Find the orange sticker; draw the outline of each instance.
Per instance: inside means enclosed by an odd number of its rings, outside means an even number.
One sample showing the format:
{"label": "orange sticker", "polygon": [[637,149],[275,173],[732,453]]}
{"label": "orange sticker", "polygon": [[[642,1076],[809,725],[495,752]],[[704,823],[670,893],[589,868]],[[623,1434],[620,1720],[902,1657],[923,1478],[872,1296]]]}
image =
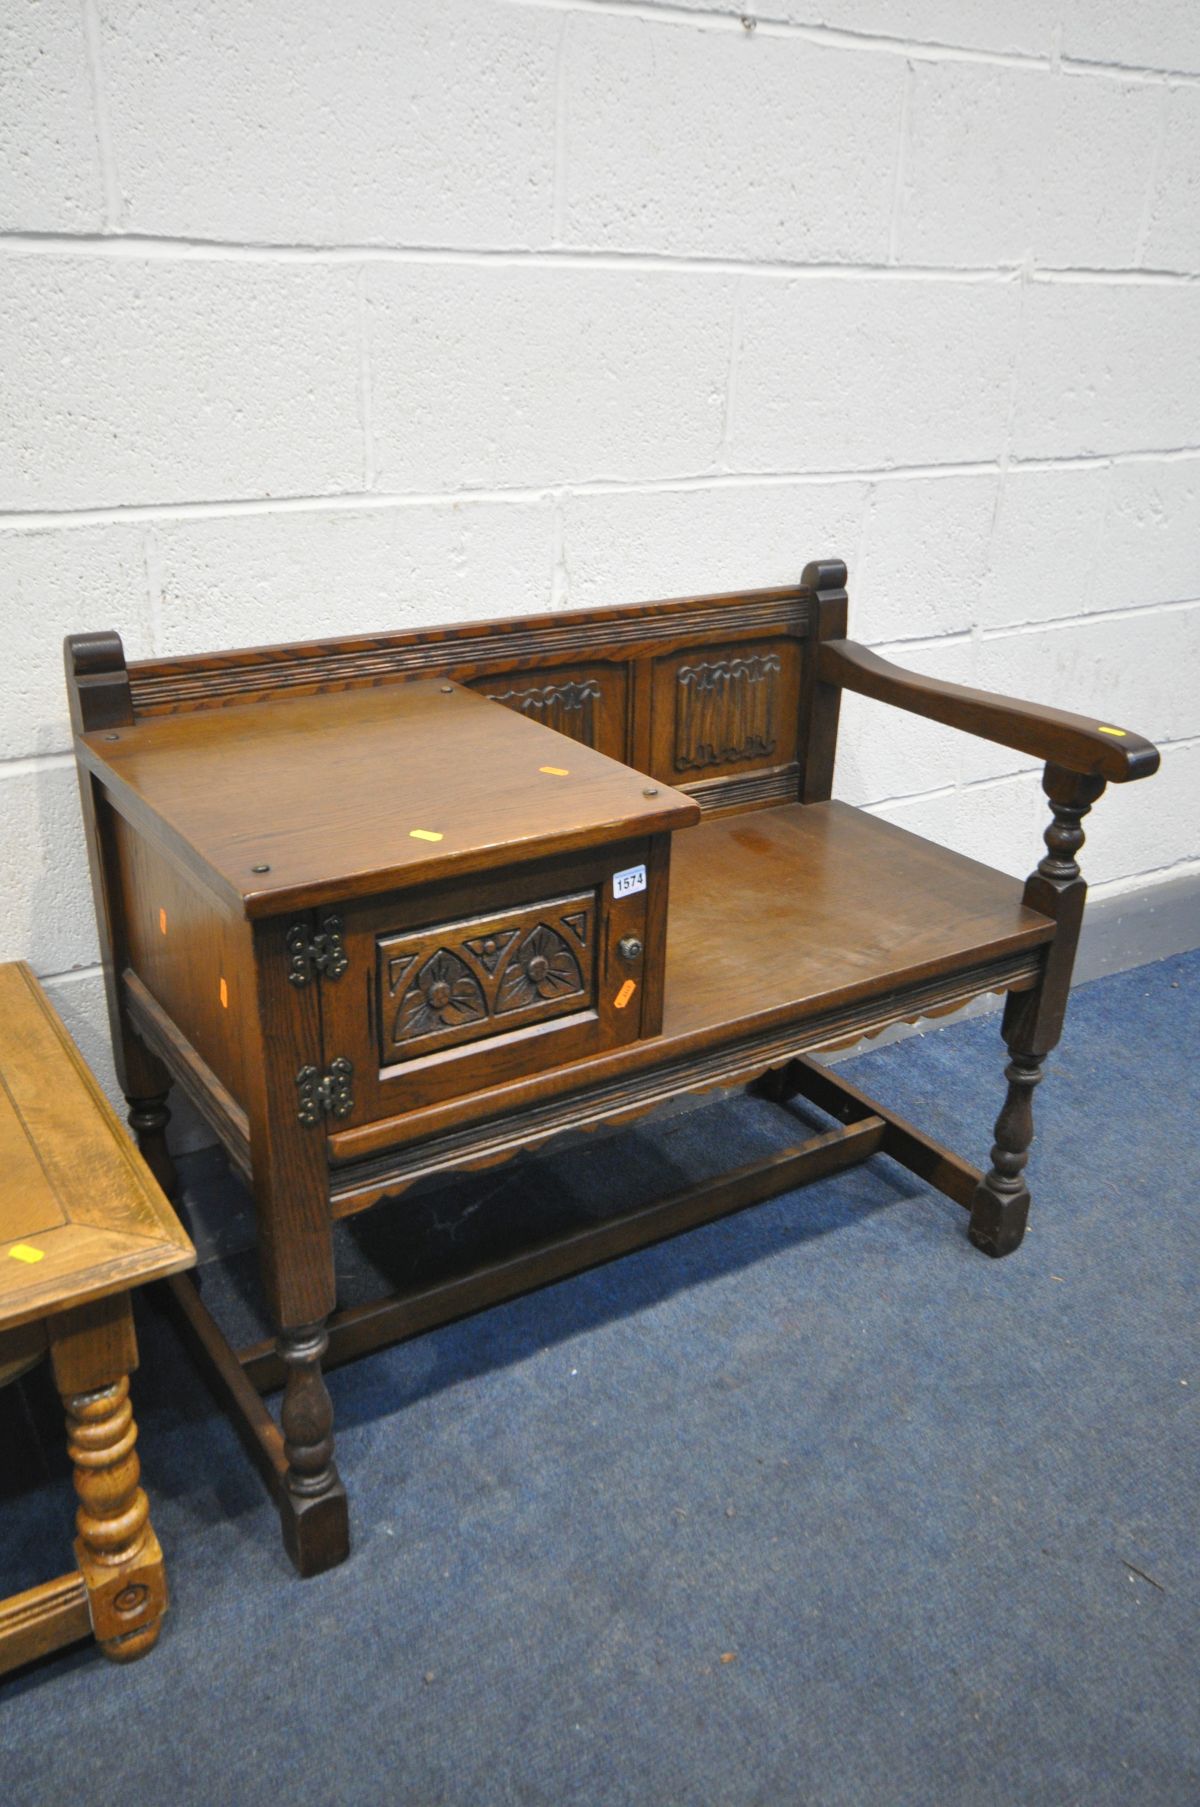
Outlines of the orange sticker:
{"label": "orange sticker", "polygon": [[167,933],[167,917],[165,908],[160,908],[159,915],[159,924],[161,933],[165,936]]}
{"label": "orange sticker", "polygon": [[625,1008],[636,991],[637,982],[631,978],[625,980],[615,997],[614,1002],[615,1008],[621,1009]]}
{"label": "orange sticker", "polygon": [[27,1264],[32,1264],[42,1261],[45,1252],[26,1244],[20,1243],[13,1246],[9,1252],[10,1258],[16,1259]]}
{"label": "orange sticker", "polygon": [[569,775],[569,769],[545,765],[538,768],[540,772],[548,775],[563,776]]}
{"label": "orange sticker", "polygon": [[422,829],[412,829],[409,833],[410,838],[428,842],[439,842],[444,838],[441,832]]}
{"label": "orange sticker", "polygon": [[226,979],[222,976],[219,981],[219,994],[221,1006],[228,1009],[228,992]]}
{"label": "orange sticker", "polygon": [[1098,725],[1098,731],[1111,736],[1121,738],[1127,737],[1127,731],[1113,726]]}

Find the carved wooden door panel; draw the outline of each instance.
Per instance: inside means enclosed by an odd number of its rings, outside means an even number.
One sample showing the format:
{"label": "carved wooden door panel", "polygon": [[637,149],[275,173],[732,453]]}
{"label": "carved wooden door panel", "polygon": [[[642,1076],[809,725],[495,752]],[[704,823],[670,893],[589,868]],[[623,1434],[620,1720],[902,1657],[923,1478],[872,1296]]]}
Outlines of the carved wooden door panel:
{"label": "carved wooden door panel", "polygon": [[594,1007],[596,898],[590,890],[538,903],[377,938],[377,1007],[381,1065],[389,1064]]}
{"label": "carved wooden door panel", "polygon": [[350,1061],[352,1105],[329,1124],[333,1132],[452,1100],[480,1089],[620,1046],[643,1033],[643,1006],[665,959],[664,862],[646,838],[349,904],[340,913],[346,967],[336,979],[321,981],[322,1035],[326,1063]]}

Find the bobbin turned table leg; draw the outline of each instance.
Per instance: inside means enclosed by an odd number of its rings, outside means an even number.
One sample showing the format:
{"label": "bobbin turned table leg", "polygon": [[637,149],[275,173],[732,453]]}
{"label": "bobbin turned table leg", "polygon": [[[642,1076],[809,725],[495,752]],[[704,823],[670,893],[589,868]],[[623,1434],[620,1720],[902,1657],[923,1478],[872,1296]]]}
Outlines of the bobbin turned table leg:
{"label": "bobbin turned table leg", "polygon": [[349,1550],[347,1499],[334,1462],[333,1408],[321,1368],[321,1358],[329,1344],[323,1322],[283,1332],[277,1339],[277,1349],[288,1370],[280,1417],[288,1466],[279,1508],[285,1548],[302,1577],[320,1573],[344,1560]]}
{"label": "bobbin turned table leg", "polygon": [[1075,856],[1084,844],[1083,819],[1106,787],[1101,777],[1067,771],[1050,763],[1045,768],[1042,787],[1050,801],[1052,819],[1044,834],[1047,852],[1025,885],[1025,905],[1056,921],[1055,937],[1048,945],[1039,982],[1031,992],[1008,994],[1001,1031],[1011,1059],[1004,1074],[1009,1088],[996,1125],[990,1168],[979,1183],[972,1206],[968,1233],[975,1246],[994,1258],[1015,1252],[1024,1238],[1030,1203],[1024,1172],[1034,1132],[1032,1095],[1042,1076],[1042,1063],[1061,1036],[1087,887]]}
{"label": "bobbin turned table leg", "polygon": [[970,1217],[969,1236],[976,1246],[996,1258],[1015,1251],[1023,1240],[1031,1200],[1024,1173],[1034,1132],[1031,1094],[1042,1078],[1041,1063],[1034,1057],[1014,1053],[1004,1072],[1009,1090],[996,1123],[990,1165],[977,1190]]}
{"label": "bobbin turned table leg", "polygon": [[68,1442],[78,1500],[75,1559],[87,1588],[89,1611],[95,1637],[110,1660],[124,1662],[140,1657],[154,1645],[168,1601],[161,1549],[150,1521],[147,1497],[141,1486],[128,1376],[138,1364],[129,1294],[122,1294],[65,1312],[48,1324],[55,1381],[65,1408]]}

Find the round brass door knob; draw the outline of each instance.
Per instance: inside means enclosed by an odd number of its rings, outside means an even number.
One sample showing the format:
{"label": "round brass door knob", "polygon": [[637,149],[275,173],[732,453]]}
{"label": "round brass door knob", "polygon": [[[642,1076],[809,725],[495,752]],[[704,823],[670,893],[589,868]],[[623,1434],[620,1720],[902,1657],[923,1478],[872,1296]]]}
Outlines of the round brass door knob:
{"label": "round brass door knob", "polygon": [[621,938],[618,944],[618,950],[624,959],[631,962],[640,959],[643,953],[643,942],[635,936],[629,935]]}

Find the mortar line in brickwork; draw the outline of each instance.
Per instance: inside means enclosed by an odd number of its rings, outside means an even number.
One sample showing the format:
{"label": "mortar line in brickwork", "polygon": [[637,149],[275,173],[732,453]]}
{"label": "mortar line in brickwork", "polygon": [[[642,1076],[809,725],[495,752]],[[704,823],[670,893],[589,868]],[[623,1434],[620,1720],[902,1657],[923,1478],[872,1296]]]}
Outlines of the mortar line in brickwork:
{"label": "mortar line in brickwork", "polygon": [[722,474],[728,474],[729,455],[735,419],[737,378],[741,347],[742,328],[744,313],[744,283],[739,281],[734,284],[730,314],[730,324],[724,404],[719,452],[718,456]]}
{"label": "mortar line in brickwork", "polygon": [[1031,758],[1028,765],[1018,770],[1001,773],[965,780],[957,787],[962,792],[973,792],[994,787],[1019,785],[1031,788],[1040,788],[1043,761]]}
{"label": "mortar line in brickwork", "polygon": [[1135,893],[1144,889],[1152,890],[1160,883],[1170,879],[1182,879],[1200,873],[1200,858],[1184,855],[1177,860],[1111,879],[1089,882],[1088,895],[1093,904],[1103,895],[1109,897]]}
{"label": "mortar line in brickwork", "polygon": [[568,607],[570,602],[570,576],[567,557],[564,512],[565,492],[560,490],[554,495],[552,515],[550,594],[550,609],[560,609]]}
{"label": "mortar line in brickwork", "polygon": [[356,329],[359,359],[358,384],[358,408],[363,444],[363,486],[366,491],[373,491],[377,473],[374,427],[370,323],[370,302],[367,287],[367,270],[363,267],[356,272]]}
{"label": "mortar line in brickwork", "polygon": [[[973,265],[930,265],[881,262],[805,262],[607,248],[596,250],[549,245],[537,248],[304,244],[239,241],[117,233],[104,235],[25,231],[0,231],[0,253],[29,257],[97,257],[114,261],[152,262],[163,261],[329,266],[385,264],[674,273],[714,276],[747,275],[782,281],[822,280],[997,284],[1014,283],[1021,276],[1021,264]],[[1031,278],[1038,282],[1187,285],[1200,283],[1200,272],[1126,267],[1083,267],[1035,265]]]}
{"label": "mortar line in brickwork", "polygon": [[119,232],[122,224],[122,197],[109,116],[103,62],[101,25],[96,0],[82,0],[82,12],[88,74],[91,90],[98,159],[103,184],[105,221],[109,232]]}
{"label": "mortar line in brickwork", "polygon": [[[998,640],[1050,633],[1059,629],[1095,625],[1101,622],[1137,619],[1151,615],[1183,612],[1200,606],[1199,596],[1125,604],[1121,607],[1093,609],[1063,616],[1043,616],[993,627],[984,627],[977,623],[968,628],[940,634],[924,634],[908,637],[893,634],[856,636],[875,651],[886,655],[919,656],[924,652],[956,645],[989,643]],[[853,597],[855,569],[851,566],[849,585]],[[861,556],[857,568],[863,568]]]}
{"label": "mortar line in brickwork", "polygon": [[568,153],[568,114],[567,99],[568,87],[566,70],[569,34],[572,16],[569,12],[564,14],[556,46],[554,76],[554,156],[552,214],[552,236],[556,247],[562,244],[565,232]]}
{"label": "mortar line in brickwork", "polygon": [[380,263],[464,265],[470,267],[594,269],[675,272],[710,275],[751,274],[782,278],[895,279],[992,283],[1015,280],[1017,266],[894,266],[887,263],[802,262],[602,248],[546,246],[532,247],[420,245],[320,244],[239,241],[197,236],[40,232],[0,230],[0,250],[23,256],[95,256],[111,260],[225,262],[335,265]]}
{"label": "mortar line in brickwork", "polygon": [[958,630],[942,635],[920,635],[909,639],[891,634],[884,636],[871,633],[864,634],[855,631],[853,617],[856,606],[855,566],[848,566],[848,584],[851,612],[851,632],[856,640],[880,656],[894,660],[905,668],[919,671],[919,667],[910,667],[907,662],[911,660],[921,661],[928,655],[972,644],[971,630]]}
{"label": "mortar line in brickwork", "polygon": [[906,61],[903,74],[889,228],[888,263],[894,266],[898,263],[898,250],[903,212],[913,77],[912,61]]}
{"label": "mortar line in brickwork", "polygon": [[1180,462],[1195,458],[1200,452],[1200,446],[1184,446],[1171,448],[1137,449],[1092,453],[1014,457],[1010,461],[1011,468],[1029,471],[1060,469],[1091,468],[1113,464],[1128,464],[1146,462]]}
{"label": "mortar line in brickwork", "polygon": [[[677,273],[714,276],[753,275],[774,280],[899,280],[936,283],[1013,283],[1021,276],[1021,264],[973,265],[928,265],[881,262],[798,262],[713,255],[547,245],[534,248],[320,244],[242,241],[129,233],[81,234],[0,230],[0,251],[16,256],[78,256],[139,262],[176,261],[328,266],[388,264]],[[1200,272],[1124,267],[1081,267],[1040,265],[1033,268],[1034,281],[1182,285],[1200,283]]]}
{"label": "mortar line in brickwork", "polygon": [[1057,268],[1052,266],[1030,265],[1029,280],[1032,284],[1047,285],[1091,285],[1107,283],[1111,286],[1181,286],[1196,285],[1200,280],[1200,273],[1165,271],[1152,268],[1111,270],[1075,268]]}
{"label": "mortar line in brickwork", "polygon": [[53,770],[74,767],[74,751],[67,750],[30,754],[12,757],[0,756],[0,779],[19,778]]}
{"label": "mortar line in brickwork", "polygon": [[1170,89],[1164,88],[1159,99],[1157,125],[1154,146],[1144,194],[1134,252],[1134,261],[1137,266],[1142,267],[1156,199],[1159,191],[1159,181],[1167,134]]}
{"label": "mortar line in brickwork", "polygon": [[[1200,72],[1172,68],[1062,55],[1057,37],[1044,52],[1000,49],[952,44],[934,39],[918,39],[824,24],[816,20],[805,22],[773,16],[748,0],[744,6],[731,5],[727,12],[701,12],[663,0],[589,0],[585,15],[677,25],[705,32],[745,33],[744,18],[753,19],[755,36],[799,39],[816,44],[884,54],[914,56],[937,62],[964,62],[1050,71],[1057,66],[1086,75],[1157,82],[1169,80],[1200,82]],[[512,0],[516,4],[547,11],[579,13],[579,0]]]}
{"label": "mortar line in brickwork", "polygon": [[[985,576],[990,572],[997,529],[1004,503],[1013,456],[1014,430],[1020,390],[1019,381],[1025,340],[1024,329],[1032,252],[1028,249],[1023,264],[1014,341],[1015,348],[1009,380],[1009,391],[1002,448],[999,459],[999,474],[993,498],[991,514],[988,526],[984,565]],[[977,650],[982,638],[981,625],[977,619],[972,626],[972,639]],[[961,790],[961,770],[956,780]],[[973,666],[977,664],[977,658],[973,657]]]}
{"label": "mortar line in brickwork", "polygon": [[1043,633],[1065,628],[1144,617],[1153,613],[1171,613],[1185,611],[1200,606],[1200,595],[1141,603],[1129,603],[1117,608],[1094,608],[1066,616],[1034,617],[1022,622],[1005,623],[1001,626],[981,629],[979,637],[982,643],[1038,632]]}
{"label": "mortar line in brickwork", "polygon": [[[897,280],[928,283],[1013,284],[1021,275],[1021,265],[910,265],[899,263],[801,263],[612,249],[596,251],[549,246],[534,249],[273,244],[198,239],[145,237],[131,234],[96,235],[0,231],[0,252],[19,257],[96,257],[108,261],[231,263],[324,267],[363,266],[371,263],[428,266],[681,274],[717,277],[749,275],[777,281],[825,280],[858,281]],[[1035,265],[1029,279],[1037,283],[1190,286],[1200,283],[1200,271],[1148,268]]]}
{"label": "mortar line in brickwork", "polygon": [[155,653],[159,653],[163,644],[162,629],[162,609],[163,589],[157,542],[155,536],[152,523],[146,523],[142,537],[143,564],[149,622],[150,641]]}
{"label": "mortar line in brickwork", "polygon": [[[608,479],[552,480],[508,487],[393,493],[356,491],[331,494],[138,503],[60,509],[0,511],[0,533],[130,523],[145,520],[179,520],[293,513],[352,512],[507,502],[515,505],[542,502],[560,489],[570,496],[663,494],[704,490],[883,482],[999,474],[998,459],[939,464],[849,468],[820,471],[707,472],[637,480]],[[1104,467],[1115,464],[1185,462],[1200,457],[1200,446],[1011,460],[1010,468],[1035,471]]]}
{"label": "mortar line in brickwork", "polygon": [[857,531],[853,554],[854,562],[850,569],[850,581],[854,584],[858,573],[866,569],[866,553],[878,492],[877,484],[872,480],[866,484],[858,512]]}
{"label": "mortar line in brickwork", "polygon": [[240,516],[443,507],[502,502],[520,505],[543,502],[560,489],[570,495],[630,495],[701,491],[711,488],[752,488],[800,483],[818,486],[887,477],[953,477],[965,474],[996,472],[994,460],[945,466],[895,466],[887,470],[789,473],[703,473],[634,481],[614,479],[555,481],[505,487],[398,493],[354,491],[322,495],[119,504],[43,511],[0,511],[0,532],[38,530],[57,525],[68,527],[127,523],[148,519],[184,520]]}
{"label": "mortar line in brickwork", "polygon": [[1062,56],[1061,67],[1069,73],[1119,80],[1129,80],[1155,84],[1186,85],[1192,86],[1200,84],[1200,72],[1176,69],[1168,67],[1158,68],[1148,66],[1107,63],[1080,57]]}
{"label": "mortar line in brickwork", "polygon": [[48,985],[63,986],[100,977],[104,974],[101,964],[95,963],[86,966],[66,969],[60,971],[39,973],[38,977],[41,982]]}
{"label": "mortar line in brickwork", "polygon": [[919,801],[924,801],[952,797],[956,794],[956,786],[952,783],[919,791],[904,793],[873,799],[859,807],[871,812]]}

